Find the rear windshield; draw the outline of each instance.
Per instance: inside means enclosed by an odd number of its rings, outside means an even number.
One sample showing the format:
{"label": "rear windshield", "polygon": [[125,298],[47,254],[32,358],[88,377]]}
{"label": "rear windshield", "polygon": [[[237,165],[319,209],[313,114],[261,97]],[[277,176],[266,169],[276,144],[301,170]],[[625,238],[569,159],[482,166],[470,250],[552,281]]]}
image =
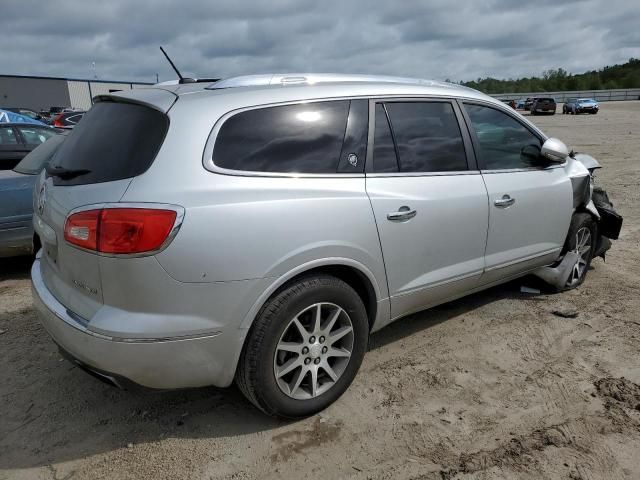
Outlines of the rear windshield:
{"label": "rear windshield", "polygon": [[168,117],[161,112],[145,106],[130,103],[100,102],[93,106],[83,117],[51,160],[52,167],[68,170],[83,170],[88,172],[65,179],[54,177],[54,184],[59,185],[77,185],[112,181],[134,177],[146,171],[152,163],[163,141],[169,125]]}
{"label": "rear windshield", "polygon": [[554,102],[556,101],[552,98],[538,98],[540,99],[536,99],[540,102],[546,103],[550,102]]}

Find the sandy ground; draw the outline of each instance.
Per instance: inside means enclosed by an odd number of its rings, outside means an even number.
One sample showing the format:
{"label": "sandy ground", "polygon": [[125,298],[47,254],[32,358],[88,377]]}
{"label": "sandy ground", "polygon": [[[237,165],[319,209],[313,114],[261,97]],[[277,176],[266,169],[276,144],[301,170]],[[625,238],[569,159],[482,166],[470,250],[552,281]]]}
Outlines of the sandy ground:
{"label": "sandy ground", "polygon": [[599,159],[604,167],[597,177],[626,219],[622,236],[604,261],[596,259],[583,287],[563,294],[521,295],[518,281],[405,319],[375,334],[362,368],[348,392],[323,414],[298,422],[280,422],[259,414],[234,388],[147,394],[124,392],[103,384],[62,360],[33,313],[28,276],[29,258],[0,262],[0,479],[247,479],[308,478],[395,479],[640,479],[640,283],[640,165],[640,102],[603,104],[599,115],[532,117],[546,132]]}

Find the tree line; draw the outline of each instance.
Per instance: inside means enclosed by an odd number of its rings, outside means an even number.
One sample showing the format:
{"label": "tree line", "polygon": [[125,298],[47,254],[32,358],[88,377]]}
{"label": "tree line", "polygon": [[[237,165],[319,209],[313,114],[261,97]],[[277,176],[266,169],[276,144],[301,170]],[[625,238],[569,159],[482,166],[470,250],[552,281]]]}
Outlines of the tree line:
{"label": "tree line", "polygon": [[489,77],[466,82],[458,82],[462,85],[476,89],[488,94],[505,93],[540,92],[611,89],[626,88],[640,88],[640,59],[631,58],[628,62],[621,65],[607,66],[601,69],[574,75],[561,68],[544,71],[541,77],[528,77],[516,79],[501,80]]}

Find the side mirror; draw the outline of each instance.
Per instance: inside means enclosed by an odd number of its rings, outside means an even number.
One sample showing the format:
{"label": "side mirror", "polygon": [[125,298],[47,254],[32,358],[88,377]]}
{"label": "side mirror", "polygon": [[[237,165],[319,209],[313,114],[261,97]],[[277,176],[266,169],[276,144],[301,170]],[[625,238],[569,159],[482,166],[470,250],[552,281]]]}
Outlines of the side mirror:
{"label": "side mirror", "polygon": [[567,147],[563,142],[558,139],[554,138],[548,138],[544,143],[541,149],[541,153],[544,158],[553,163],[563,163],[569,155],[569,151]]}

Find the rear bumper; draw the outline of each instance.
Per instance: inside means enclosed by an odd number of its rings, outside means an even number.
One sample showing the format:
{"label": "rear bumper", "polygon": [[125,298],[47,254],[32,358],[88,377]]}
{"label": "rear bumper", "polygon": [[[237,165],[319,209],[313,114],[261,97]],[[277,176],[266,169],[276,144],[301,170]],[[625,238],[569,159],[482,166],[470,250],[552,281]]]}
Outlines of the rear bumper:
{"label": "rear bumper", "polygon": [[123,386],[130,382],[147,388],[167,389],[197,387],[211,385],[225,387],[231,384],[242,345],[244,331],[234,328],[197,337],[152,339],[137,339],[108,336],[91,330],[88,322],[71,312],[54,297],[44,284],[40,269],[40,260],[36,258],[31,271],[33,299],[43,325],[58,346],[70,357],[83,368],[108,378],[112,383]]}

